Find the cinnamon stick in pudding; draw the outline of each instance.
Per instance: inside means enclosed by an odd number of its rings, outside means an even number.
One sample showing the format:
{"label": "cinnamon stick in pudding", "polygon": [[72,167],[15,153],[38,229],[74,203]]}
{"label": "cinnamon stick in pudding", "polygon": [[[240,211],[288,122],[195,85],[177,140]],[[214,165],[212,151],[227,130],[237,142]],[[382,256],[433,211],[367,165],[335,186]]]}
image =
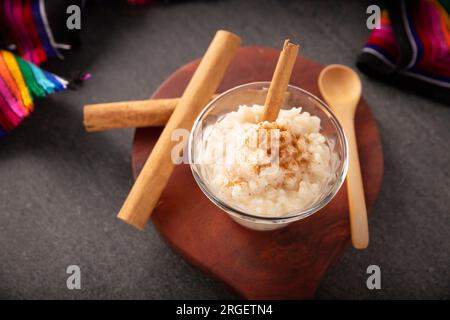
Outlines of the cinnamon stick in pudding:
{"label": "cinnamon stick in pudding", "polygon": [[283,49],[280,54],[274,74],[269,88],[264,107],[263,119],[267,121],[272,122],[276,120],[280,109],[285,98],[286,92],[295,62],[298,54],[299,46],[291,43],[288,38],[284,43]]}
{"label": "cinnamon stick in pudding", "polygon": [[215,36],[183,94],[178,104],[160,136],[144,166],[118,215],[119,218],[139,229],[143,229],[158,201],[173,171],[174,167],[171,157],[172,148],[179,142],[171,139],[172,133],[177,129],[185,129],[190,130],[197,116],[216,91],[224,75],[225,71],[237,50],[240,44],[240,38],[232,33],[220,29]]}

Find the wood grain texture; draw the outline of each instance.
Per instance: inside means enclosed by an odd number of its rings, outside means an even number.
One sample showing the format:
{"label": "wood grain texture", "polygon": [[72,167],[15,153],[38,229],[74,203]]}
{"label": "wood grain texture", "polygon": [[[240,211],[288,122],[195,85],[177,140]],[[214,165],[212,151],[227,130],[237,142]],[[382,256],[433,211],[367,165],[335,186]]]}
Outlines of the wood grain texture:
{"label": "wood grain texture", "polygon": [[[342,188],[331,202],[323,209],[310,217],[292,224],[283,229],[267,232],[258,232],[247,229],[234,222],[223,212],[211,203],[202,193],[195,183],[188,165],[182,165],[176,167],[152,217],[155,227],[169,244],[189,262],[214,278],[220,281],[243,298],[256,299],[312,299],[320,281],[329,267],[340,255],[349,242],[350,236],[346,187]],[[378,128],[366,103],[362,100],[357,108],[356,119],[356,130],[367,204],[369,209],[373,206],[380,189],[383,172],[383,156]],[[220,92],[240,84],[257,81],[270,81],[280,52],[274,49],[254,47],[240,48],[228,70],[219,89]],[[134,178],[139,173],[162,129],[156,128],[142,128],[136,130],[132,153],[132,166]],[[198,60],[182,67],[169,77],[158,89],[152,98],[168,98],[180,96],[190,79],[199,61]],[[305,89],[318,96],[317,78],[322,66],[315,62],[298,57],[290,83]]]}

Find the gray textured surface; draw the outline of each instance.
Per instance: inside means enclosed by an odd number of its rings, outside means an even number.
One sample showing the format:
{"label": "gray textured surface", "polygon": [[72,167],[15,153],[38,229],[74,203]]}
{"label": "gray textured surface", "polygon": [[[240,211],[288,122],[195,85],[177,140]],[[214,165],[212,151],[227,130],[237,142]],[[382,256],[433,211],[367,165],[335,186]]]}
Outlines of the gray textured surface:
{"label": "gray textured surface", "polygon": [[[0,298],[232,298],[231,294],[187,264],[161,240],[150,224],[143,234],[118,221],[115,216],[132,183],[130,165],[132,129],[87,135],[82,128],[82,105],[88,103],[147,98],[165,78],[179,66],[201,55],[216,29],[225,28],[240,34],[247,45],[279,47],[284,37],[301,42],[303,55],[324,63],[342,63],[352,65],[369,32],[365,27],[365,1],[313,1],[219,1],[213,3],[199,2],[139,9],[117,3],[92,6],[83,22],[84,48],[58,65],[59,70],[82,69],[91,71],[95,76],[80,91],[58,94],[38,103],[37,110],[26,123],[0,143]],[[385,176],[382,191],[370,221],[371,243],[368,251],[358,252],[350,248],[330,271],[317,291],[317,298],[450,298],[449,190],[450,136],[450,111],[448,107],[376,82],[363,76],[364,93],[380,125],[385,155]],[[365,288],[365,270],[369,264],[378,264],[382,270],[382,290],[376,293]],[[70,264],[78,264],[82,270],[82,291],[67,291],[65,268]]]}

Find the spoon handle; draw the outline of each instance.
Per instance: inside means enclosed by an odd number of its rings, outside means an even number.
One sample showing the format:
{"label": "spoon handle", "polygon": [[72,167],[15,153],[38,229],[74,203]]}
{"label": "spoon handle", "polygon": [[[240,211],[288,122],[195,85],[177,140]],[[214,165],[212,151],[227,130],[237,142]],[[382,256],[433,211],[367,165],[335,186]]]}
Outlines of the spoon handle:
{"label": "spoon handle", "polygon": [[347,176],[347,187],[349,203],[350,222],[352,242],[353,246],[357,249],[364,249],[368,246],[369,240],[369,235],[366,204],[365,202],[364,189],[362,179],[359,159],[355,133],[354,122],[353,117],[346,116],[344,120],[344,130],[347,136],[349,151],[349,166]]}

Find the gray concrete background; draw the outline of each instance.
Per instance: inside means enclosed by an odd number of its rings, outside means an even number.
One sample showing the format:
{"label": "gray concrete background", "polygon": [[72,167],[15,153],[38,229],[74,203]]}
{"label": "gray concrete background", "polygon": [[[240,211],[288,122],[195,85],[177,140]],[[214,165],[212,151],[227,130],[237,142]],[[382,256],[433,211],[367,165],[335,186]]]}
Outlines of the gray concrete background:
{"label": "gray concrete background", "polygon": [[[217,1],[137,8],[118,3],[105,3],[91,7],[82,23],[84,47],[63,62],[48,66],[63,75],[74,69],[87,70],[94,76],[80,91],[60,93],[39,102],[35,113],[18,130],[0,141],[0,298],[59,298],[68,299],[91,298],[200,299],[233,298],[230,293],[186,263],[165,244],[151,225],[142,234],[118,221],[115,216],[132,184],[130,165],[130,150],[133,130],[122,130],[87,135],[82,128],[82,106],[88,103],[147,98],[168,75],[185,63],[201,55],[216,29],[223,28],[238,33],[244,40],[244,45],[280,46],[284,38],[288,37],[302,44],[302,54],[324,64],[341,63],[354,66],[355,58],[370,32],[365,27],[367,1]],[[319,299],[370,298],[450,298],[449,189],[450,139],[450,109],[442,104],[395,89],[362,76],[365,97],[371,106],[380,127],[385,155],[385,175],[382,191],[370,220],[371,242],[369,249],[359,252],[349,248],[324,279],[317,293]],[[376,292],[365,289],[366,267],[372,264],[380,265],[382,272],[382,290]],[[75,263],[82,268],[82,291],[67,291],[65,268]]]}

